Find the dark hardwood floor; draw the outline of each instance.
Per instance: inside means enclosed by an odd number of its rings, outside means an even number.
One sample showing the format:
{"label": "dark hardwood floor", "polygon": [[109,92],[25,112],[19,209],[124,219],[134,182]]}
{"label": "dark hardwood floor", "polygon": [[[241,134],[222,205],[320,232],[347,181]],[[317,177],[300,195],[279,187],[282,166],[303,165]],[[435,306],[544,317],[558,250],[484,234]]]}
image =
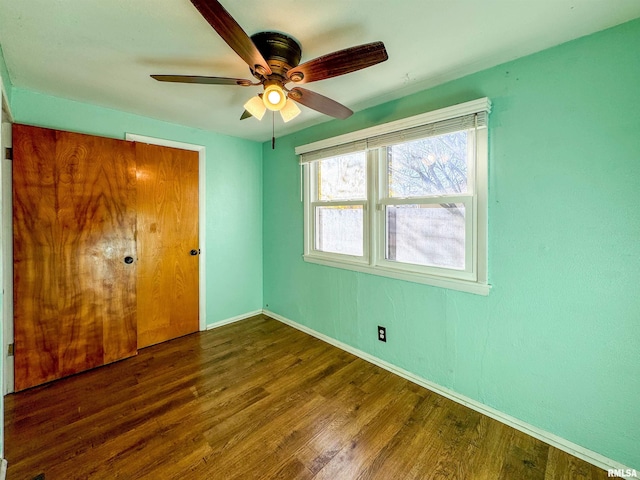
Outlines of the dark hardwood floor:
{"label": "dark hardwood floor", "polygon": [[139,356],[6,397],[5,441],[9,480],[29,479],[43,473],[45,479],[333,479],[411,479],[607,479],[606,472],[524,434],[385,371],[369,363],[270,318],[259,316],[240,322],[147,348]]}

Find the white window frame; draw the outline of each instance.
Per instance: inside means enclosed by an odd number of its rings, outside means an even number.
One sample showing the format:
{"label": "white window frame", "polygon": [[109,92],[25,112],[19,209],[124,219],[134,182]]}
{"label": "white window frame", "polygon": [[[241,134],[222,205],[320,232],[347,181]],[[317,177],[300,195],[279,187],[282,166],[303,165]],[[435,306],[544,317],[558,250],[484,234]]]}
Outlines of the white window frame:
{"label": "white window frame", "polygon": [[[483,295],[488,295],[490,288],[488,281],[488,211],[488,127],[476,128],[474,138],[475,161],[469,174],[474,182],[468,195],[446,195],[447,202],[453,199],[465,204],[466,220],[465,232],[472,237],[466,243],[465,269],[458,270],[390,261],[385,259],[386,231],[385,206],[398,204],[439,203],[437,197],[414,199],[387,198],[382,195],[386,190],[386,163],[380,154],[386,147],[367,148],[367,139],[386,134],[482,112],[490,113],[491,103],[488,97],[472,101],[305,145],[296,148],[296,154],[300,155],[303,169],[304,233],[304,260],[311,263],[346,269]],[[324,158],[335,156],[332,152],[345,150],[352,151],[366,150],[367,163],[367,200],[354,203],[363,206],[364,224],[363,257],[358,257],[315,250],[315,206],[333,203],[315,201],[317,187],[312,180],[317,178],[317,160],[323,159],[323,150],[329,152]],[[346,205],[354,202],[337,201],[336,205]]]}

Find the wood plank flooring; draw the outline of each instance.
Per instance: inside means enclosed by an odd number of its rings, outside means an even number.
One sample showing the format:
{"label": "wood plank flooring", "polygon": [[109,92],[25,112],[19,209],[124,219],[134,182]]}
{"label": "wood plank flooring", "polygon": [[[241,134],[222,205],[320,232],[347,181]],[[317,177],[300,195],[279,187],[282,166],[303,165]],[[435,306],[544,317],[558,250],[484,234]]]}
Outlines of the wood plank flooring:
{"label": "wood plank flooring", "polygon": [[502,424],[411,383],[384,370],[270,318],[263,315],[147,348],[134,357],[5,398],[5,443],[9,480],[28,479],[43,473],[46,480],[63,479],[333,479],[483,479],[492,480],[607,479],[606,472]]}

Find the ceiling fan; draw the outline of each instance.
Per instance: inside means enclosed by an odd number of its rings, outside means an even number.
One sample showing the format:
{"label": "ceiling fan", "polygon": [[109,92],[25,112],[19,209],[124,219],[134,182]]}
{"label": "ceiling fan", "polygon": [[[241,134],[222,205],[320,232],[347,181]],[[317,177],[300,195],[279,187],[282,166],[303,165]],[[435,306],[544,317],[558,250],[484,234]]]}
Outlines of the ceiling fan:
{"label": "ceiling fan", "polygon": [[304,84],[334,77],[366,68],[387,60],[388,56],[383,42],[374,42],[337,51],[300,64],[302,52],[298,42],[286,34],[275,32],[260,32],[249,37],[239,25],[217,0],[191,0],[193,5],[222,38],[248,65],[257,82],[247,79],[201,76],[177,75],[150,75],[158,81],[218,85],[263,86],[263,92],[247,101],[240,120],[253,116],[261,120],[267,110],[279,111],[284,122],[288,122],[300,113],[297,103],[335,118],[344,119],[353,114],[352,110],[330,98],[301,87],[287,88],[287,83]]}

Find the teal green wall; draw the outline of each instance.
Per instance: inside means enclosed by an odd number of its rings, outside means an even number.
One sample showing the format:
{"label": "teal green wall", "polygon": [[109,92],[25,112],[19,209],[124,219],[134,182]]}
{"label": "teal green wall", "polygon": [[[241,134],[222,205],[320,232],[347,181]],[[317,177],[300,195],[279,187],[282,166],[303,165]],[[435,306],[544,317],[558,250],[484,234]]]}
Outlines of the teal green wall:
{"label": "teal green wall", "polygon": [[[358,113],[346,121],[332,121],[280,139],[274,152],[264,143],[264,303],[268,309],[425,378],[629,466],[640,468],[640,230],[640,210],[637,206],[640,164],[640,23],[636,21]],[[299,190],[300,173],[293,147],[314,141],[485,96],[494,102],[490,121],[489,268],[491,293],[485,297],[303,262],[303,212]],[[376,325],[387,326],[388,343],[377,342]]]}
{"label": "teal green wall", "polygon": [[206,243],[203,247],[206,251],[206,320],[209,324],[261,309],[262,303],[262,155],[259,143],[181,126],[126,113],[54,97],[13,87],[12,110],[15,122],[122,139],[126,132],[206,146],[205,180],[206,184],[206,222],[200,229],[205,231]]}

